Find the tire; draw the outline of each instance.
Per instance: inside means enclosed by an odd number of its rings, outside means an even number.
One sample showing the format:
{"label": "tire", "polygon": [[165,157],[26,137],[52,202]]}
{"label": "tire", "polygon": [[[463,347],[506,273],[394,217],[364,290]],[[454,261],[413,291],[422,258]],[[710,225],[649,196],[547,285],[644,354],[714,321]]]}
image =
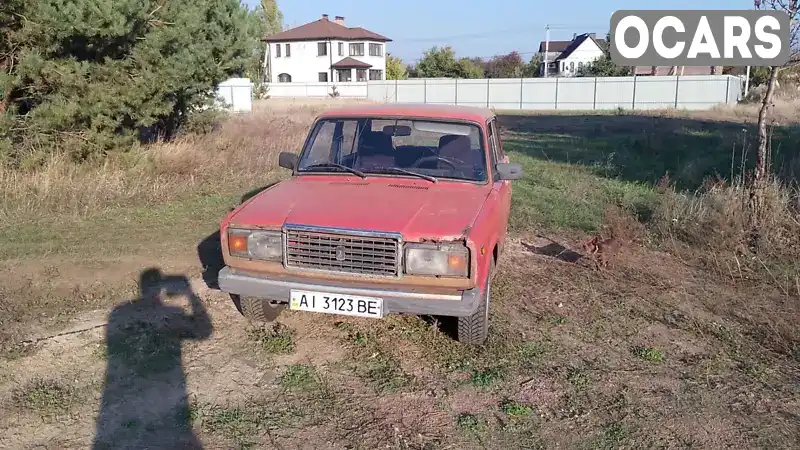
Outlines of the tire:
{"label": "tire", "polygon": [[258,298],[235,296],[239,298],[234,298],[234,302],[239,304],[240,311],[248,320],[256,322],[271,322],[280,314],[281,310],[285,308],[286,305],[282,304],[273,304],[269,301]]}
{"label": "tire", "polygon": [[494,272],[495,264],[494,260],[491,261],[486,283],[481,296],[478,309],[473,315],[465,317],[458,317],[457,340],[461,343],[471,345],[480,345],[484,343],[488,335],[489,319],[489,309],[491,293],[491,282]]}

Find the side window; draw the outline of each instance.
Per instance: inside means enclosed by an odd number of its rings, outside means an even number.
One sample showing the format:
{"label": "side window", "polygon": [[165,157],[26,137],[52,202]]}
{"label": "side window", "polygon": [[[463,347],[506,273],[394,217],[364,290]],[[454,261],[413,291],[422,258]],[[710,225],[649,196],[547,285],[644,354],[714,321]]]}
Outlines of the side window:
{"label": "side window", "polygon": [[319,125],[312,142],[301,167],[305,167],[330,161],[331,153],[333,151],[332,144],[336,126],[336,122],[332,121],[327,121]]}
{"label": "side window", "polygon": [[492,133],[495,139],[495,149],[497,161],[502,161],[505,155],[504,154],[502,143],[502,139],[499,131],[497,127],[497,121],[494,117],[491,122]]}
{"label": "side window", "polygon": [[492,174],[493,181],[495,181],[499,178],[499,174],[496,170],[497,158],[497,150],[496,133],[494,125],[494,120],[490,120],[488,128],[488,139],[490,147],[490,159],[489,163]]}
{"label": "side window", "polygon": [[358,122],[354,120],[346,120],[340,121],[332,120],[328,120],[319,124],[315,130],[312,142],[300,165],[301,169],[311,165],[329,162],[346,163],[351,159],[356,145],[355,141],[356,130]]}

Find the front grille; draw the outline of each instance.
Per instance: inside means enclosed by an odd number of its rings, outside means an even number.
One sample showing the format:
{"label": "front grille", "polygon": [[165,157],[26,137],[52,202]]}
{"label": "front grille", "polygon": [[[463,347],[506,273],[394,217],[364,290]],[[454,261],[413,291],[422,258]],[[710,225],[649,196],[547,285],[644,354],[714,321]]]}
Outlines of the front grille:
{"label": "front grille", "polygon": [[313,231],[288,229],[286,235],[286,263],[287,267],[379,276],[398,276],[399,240],[391,237],[353,235]]}

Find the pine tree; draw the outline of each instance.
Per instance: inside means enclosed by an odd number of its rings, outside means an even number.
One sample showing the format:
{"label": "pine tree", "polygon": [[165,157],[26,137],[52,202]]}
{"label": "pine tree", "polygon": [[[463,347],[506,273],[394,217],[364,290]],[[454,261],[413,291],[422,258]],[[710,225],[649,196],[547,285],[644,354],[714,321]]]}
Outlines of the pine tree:
{"label": "pine tree", "polygon": [[26,151],[65,148],[81,159],[129,144],[144,133],[169,138],[187,121],[189,113],[213,101],[215,85],[232,75],[242,73],[252,48],[246,32],[247,10],[236,0],[17,0],[2,7],[0,21],[8,21],[8,8],[15,8],[13,16],[21,19],[10,33],[3,29],[2,49],[12,49],[11,57],[5,56],[5,105],[9,111],[0,125],[0,137],[12,159],[19,159]]}

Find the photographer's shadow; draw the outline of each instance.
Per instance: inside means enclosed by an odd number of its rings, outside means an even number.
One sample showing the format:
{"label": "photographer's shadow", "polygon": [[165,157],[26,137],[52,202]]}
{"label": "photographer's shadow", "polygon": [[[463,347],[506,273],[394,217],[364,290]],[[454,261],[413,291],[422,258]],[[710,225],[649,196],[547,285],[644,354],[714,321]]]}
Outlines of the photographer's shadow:
{"label": "photographer's shadow", "polygon": [[[185,372],[182,363],[182,340],[205,340],[212,334],[211,319],[201,301],[191,288],[186,276],[164,276],[159,269],[150,268],[140,274],[140,295],[138,299],[118,305],[110,315],[106,331],[105,355],[107,363],[102,400],[96,424],[96,431],[93,448],[169,448],[198,449],[203,447],[193,431]],[[164,304],[163,297],[186,296],[190,307],[189,314],[181,307]]]}

